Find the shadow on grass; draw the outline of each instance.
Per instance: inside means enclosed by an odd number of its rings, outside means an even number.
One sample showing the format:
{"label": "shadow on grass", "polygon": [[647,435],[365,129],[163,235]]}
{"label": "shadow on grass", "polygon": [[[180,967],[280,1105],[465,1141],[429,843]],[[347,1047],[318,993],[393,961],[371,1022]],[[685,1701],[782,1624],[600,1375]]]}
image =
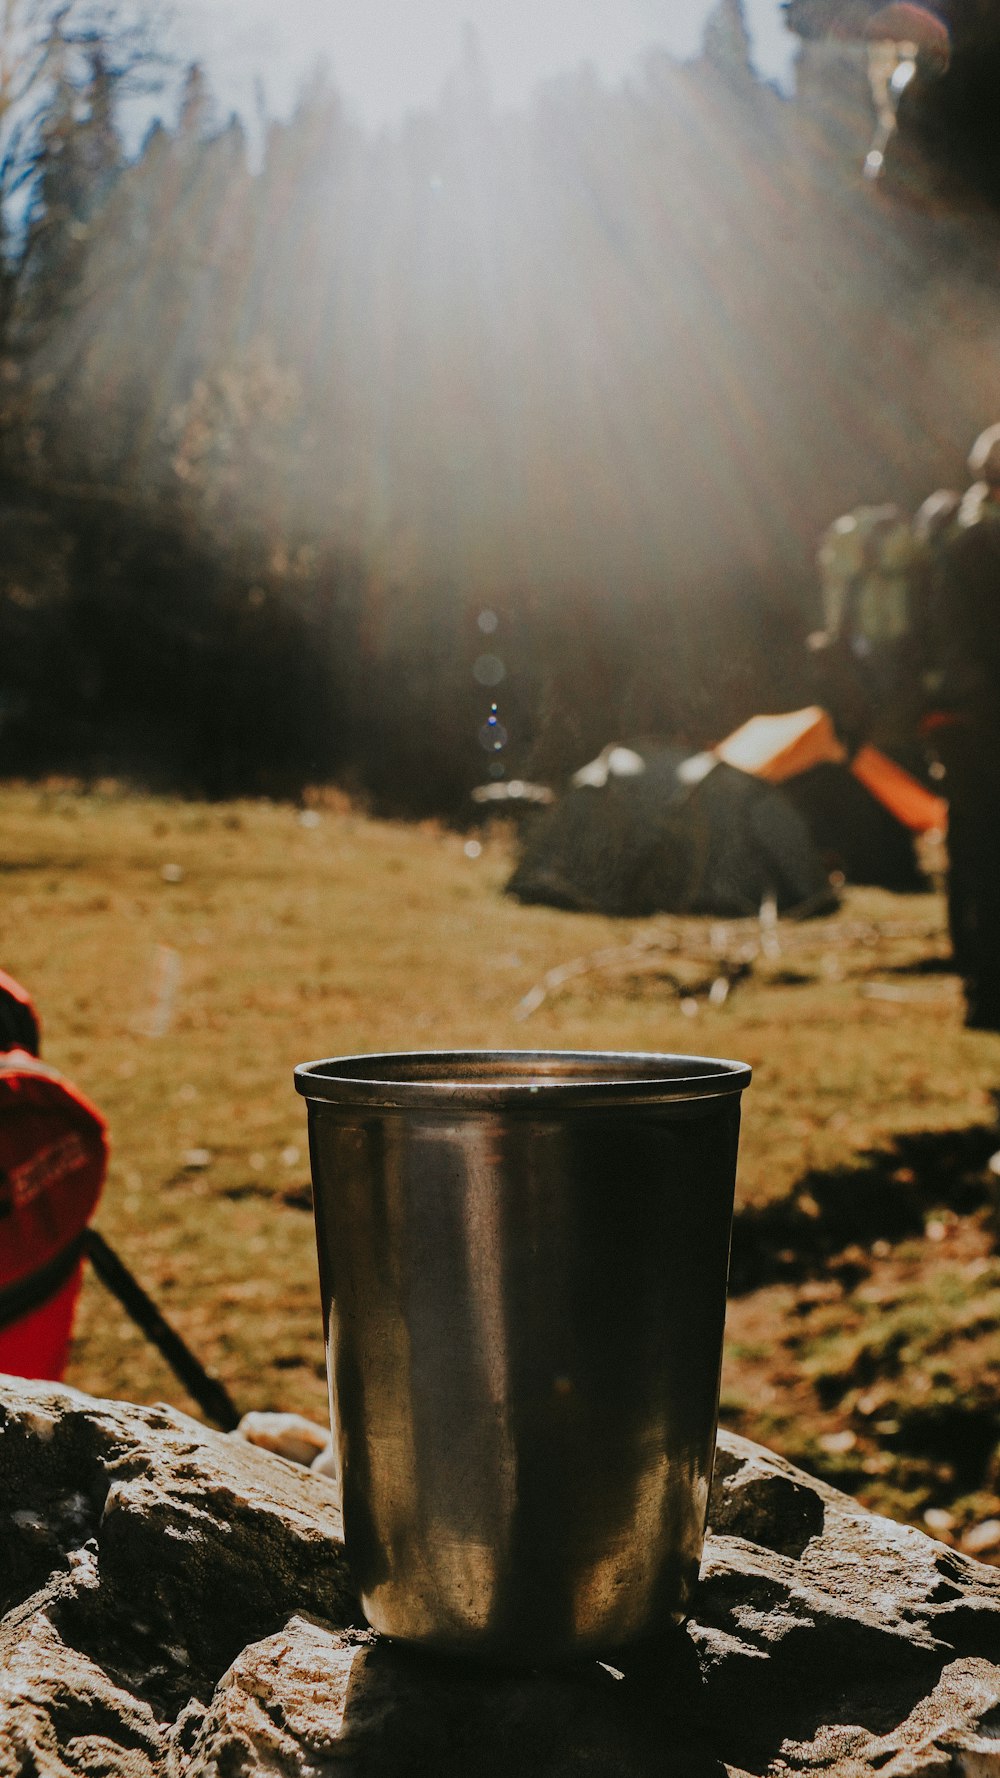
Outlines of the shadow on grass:
{"label": "shadow on grass", "polygon": [[0,875],[40,873],[47,871],[63,873],[82,869],[92,861],[84,857],[68,858],[43,855],[25,859],[0,859]]}
{"label": "shadow on grass", "polygon": [[932,955],[920,957],[910,962],[888,965],[880,968],[879,973],[899,975],[959,975],[953,957]]}
{"label": "shadow on grass", "polygon": [[[730,1292],[738,1296],[774,1282],[802,1280],[819,1270],[841,1274],[846,1285],[851,1283],[852,1258],[844,1250],[882,1240],[896,1242],[921,1233],[928,1211],[943,1207],[967,1215],[991,1200],[985,1164],[1000,1145],[1000,1132],[993,1124],[952,1131],[902,1134],[885,1150],[867,1152],[852,1166],[806,1174],[788,1197],[764,1206],[738,1209],[734,1220]],[[829,1263],[843,1253],[843,1268]],[[854,1267],[858,1278],[866,1268]]]}
{"label": "shadow on grass", "polygon": [[906,1458],[922,1459],[932,1466],[945,1465],[950,1473],[938,1486],[938,1498],[944,1503],[955,1495],[987,1486],[993,1476],[993,1460],[1000,1428],[1000,1414],[995,1403],[958,1399],[952,1402],[907,1403],[897,1407],[896,1414],[898,1431],[884,1437],[885,1449]]}
{"label": "shadow on grass", "polygon": [[277,1201],[292,1209],[312,1212],[312,1189],[309,1183],[281,1190],[277,1190],[269,1185],[255,1180],[222,1189],[220,1196],[229,1201],[238,1202],[250,1199]]}

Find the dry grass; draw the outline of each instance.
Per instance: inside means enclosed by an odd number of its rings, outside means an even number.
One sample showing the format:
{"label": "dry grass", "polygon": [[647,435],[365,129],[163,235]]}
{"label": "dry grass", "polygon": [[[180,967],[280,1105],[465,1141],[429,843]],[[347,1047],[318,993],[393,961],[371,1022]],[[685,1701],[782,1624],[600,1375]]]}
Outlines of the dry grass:
{"label": "dry grass", "polygon": [[[262,803],[209,806],[130,796],[109,785],[103,792],[9,787],[1,792],[0,961],[31,986],[44,1017],[44,1053],[95,1098],[109,1116],[115,1148],[99,1224],[198,1352],[224,1376],[241,1407],[287,1406],[321,1418],[326,1400],[307,1182],[304,1108],[290,1086],[293,1063],[323,1054],[396,1048],[537,1046],[696,1050],[748,1059],[756,1068],[745,1116],[724,1411],[728,1418],[902,1515],[953,1511],[954,1535],[995,1511],[1000,1285],[983,1166],[991,1145],[1000,1038],[963,1031],[958,983],[946,970],[941,899],[852,892],[839,915],[763,936],[756,926],[661,919],[623,922],[517,906],[500,894],[510,863],[510,836],[488,832],[476,858],[452,832],[368,821],[330,797],[308,813]],[[87,1282],[69,1380],[98,1393],[192,1404],[93,1279]]]}

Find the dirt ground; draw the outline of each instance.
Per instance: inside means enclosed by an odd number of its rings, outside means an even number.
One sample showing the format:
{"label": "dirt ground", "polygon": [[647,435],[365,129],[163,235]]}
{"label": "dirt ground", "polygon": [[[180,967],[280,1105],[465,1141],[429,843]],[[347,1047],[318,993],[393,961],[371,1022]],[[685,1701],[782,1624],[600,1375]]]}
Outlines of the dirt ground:
{"label": "dirt ground", "polygon": [[[499,827],[473,835],[371,821],[335,793],[315,794],[304,808],[258,803],[202,805],[132,795],[116,785],[0,789],[0,963],[29,985],[42,1012],[44,1052],[105,1109],[114,1151],[98,1223],[196,1351],[223,1376],[241,1408],[285,1407],[323,1418],[326,1402],[303,1108],[290,1083],[296,1061],[343,1052],[432,1047],[587,1047],[698,1051],[747,1059],[756,1073],[745,1103],[722,1408],[726,1423],[768,1443],[885,1511],[1000,1560],[1000,1269],[988,1157],[1000,1146],[993,1092],[1000,1084],[1000,1037],[963,1030],[959,984],[949,969],[942,897],[850,890],[837,914],[803,924],[655,919],[622,921],[518,906],[500,893],[512,862],[513,834]],[[193,1407],[170,1372],[92,1276],[85,1285],[68,1381],[94,1392]]]}

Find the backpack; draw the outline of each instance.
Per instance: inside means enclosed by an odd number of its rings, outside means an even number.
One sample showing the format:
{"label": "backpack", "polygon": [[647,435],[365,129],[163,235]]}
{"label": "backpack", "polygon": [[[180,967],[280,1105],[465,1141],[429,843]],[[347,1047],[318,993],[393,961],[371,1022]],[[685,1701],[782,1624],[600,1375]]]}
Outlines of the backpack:
{"label": "backpack", "polygon": [[75,1087],[25,1049],[14,1048],[0,1054],[0,1368],[13,1374],[58,1380],[65,1366],[74,1310],[80,1286],[86,1228],[103,1186],[108,1154],[106,1123],[98,1110]]}

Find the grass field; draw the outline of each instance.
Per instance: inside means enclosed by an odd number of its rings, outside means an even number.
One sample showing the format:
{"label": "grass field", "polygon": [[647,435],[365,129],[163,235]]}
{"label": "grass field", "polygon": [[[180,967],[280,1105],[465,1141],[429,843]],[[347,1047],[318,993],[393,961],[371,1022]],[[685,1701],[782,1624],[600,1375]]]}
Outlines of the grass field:
{"label": "grass field", "polygon": [[[374,823],[330,795],[304,810],[258,802],[209,806],[132,796],[111,785],[85,795],[72,787],[0,789],[0,962],[31,987],[43,1016],[43,1054],[101,1104],[110,1121],[114,1153],[98,1223],[198,1353],[222,1374],[241,1408],[287,1407],[321,1419],[327,1412],[303,1109],[290,1084],[294,1062],[344,1051],[441,1047],[599,1047],[692,1050],[750,1060],[756,1079],[745,1101],[723,1417],[886,1510],[1000,1558],[1000,1410],[1000,1272],[986,1159],[998,1145],[993,1092],[1000,1083],[1000,1038],[963,1030],[959,985],[948,969],[942,899],[850,891],[839,914],[799,926],[656,919],[626,922],[518,906],[501,895],[513,844],[505,831],[481,834],[481,850],[437,827]],[[68,1381],[97,1393],[193,1405],[97,1282],[87,1279]]]}

